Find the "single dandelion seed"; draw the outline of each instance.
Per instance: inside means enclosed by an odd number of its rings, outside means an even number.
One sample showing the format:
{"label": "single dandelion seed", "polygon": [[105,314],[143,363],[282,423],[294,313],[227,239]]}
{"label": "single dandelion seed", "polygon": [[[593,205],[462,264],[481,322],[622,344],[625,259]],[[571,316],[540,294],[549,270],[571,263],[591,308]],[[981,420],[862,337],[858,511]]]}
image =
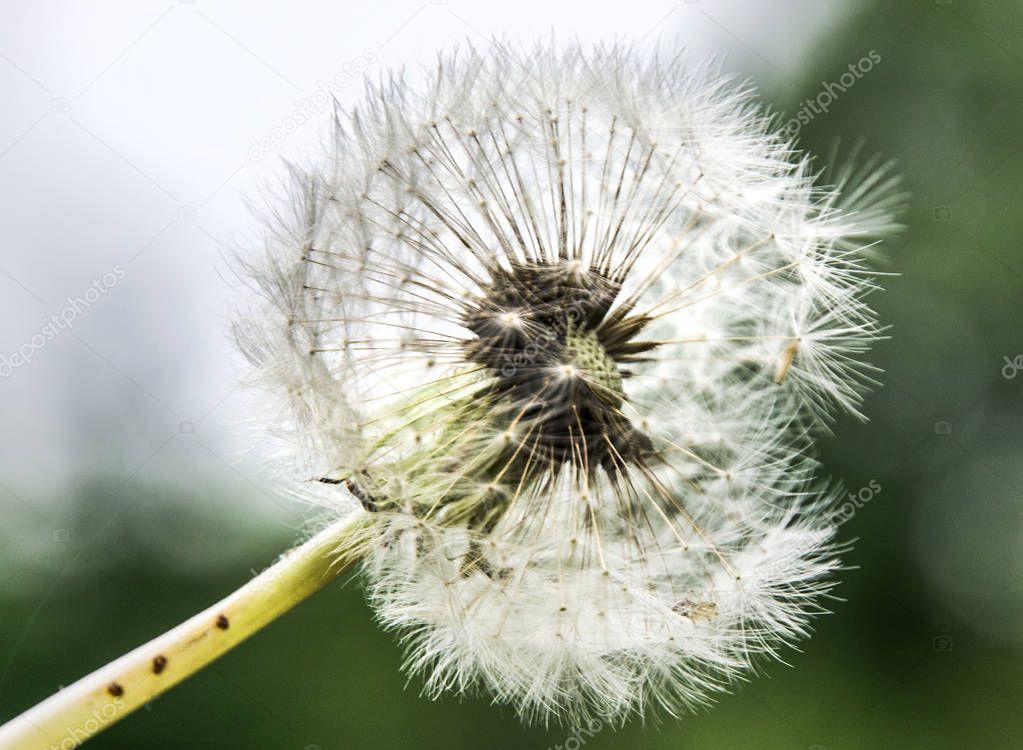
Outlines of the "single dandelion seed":
{"label": "single dandelion seed", "polygon": [[[651,709],[674,713],[702,705],[748,673],[755,661],[806,635],[838,568],[833,493],[815,479],[809,437],[839,411],[856,413],[874,371],[862,358],[881,331],[865,297],[877,287],[864,263],[875,237],[893,230],[899,183],[885,163],[838,171],[830,188],[754,102],[749,87],[707,65],[694,67],[625,46],[517,49],[498,43],[445,56],[421,88],[396,75],[370,86],[364,104],[336,117],[334,136],[322,161],[292,171],[285,211],[277,211],[266,258],[250,269],[267,302],[237,324],[238,338],[261,375],[261,394],[286,455],[281,468],[304,496],[343,517],[326,533],[345,563],[361,559],[369,596],[382,623],[404,634],[408,670],[424,677],[428,694],[483,690],[530,721],[620,721]],[[242,638],[246,620],[232,617],[223,637]]]}

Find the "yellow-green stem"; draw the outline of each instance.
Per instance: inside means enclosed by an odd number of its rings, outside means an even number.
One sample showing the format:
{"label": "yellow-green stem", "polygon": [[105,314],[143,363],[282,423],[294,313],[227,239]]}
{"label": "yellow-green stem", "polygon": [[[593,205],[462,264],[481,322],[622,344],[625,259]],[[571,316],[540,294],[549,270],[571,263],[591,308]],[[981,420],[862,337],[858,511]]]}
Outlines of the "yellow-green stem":
{"label": "yellow-green stem", "polygon": [[129,714],[205,666],[338,577],[361,554],[370,522],[369,514],[358,510],[331,525],[308,541],[284,554],[276,563],[226,598],[176,627],[88,675],[0,727],[0,750],[70,750]]}

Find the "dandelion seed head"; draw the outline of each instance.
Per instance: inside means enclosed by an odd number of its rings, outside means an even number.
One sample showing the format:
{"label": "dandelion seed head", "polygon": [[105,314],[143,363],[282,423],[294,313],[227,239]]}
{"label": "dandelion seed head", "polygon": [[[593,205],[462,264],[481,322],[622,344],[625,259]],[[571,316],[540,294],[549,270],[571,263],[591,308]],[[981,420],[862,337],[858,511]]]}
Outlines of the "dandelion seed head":
{"label": "dandelion seed head", "polygon": [[[339,116],[324,160],[293,172],[286,212],[277,214],[265,262],[253,272],[269,304],[239,324],[239,336],[278,406],[273,421],[295,477],[333,479],[307,485],[318,502],[337,505],[353,498],[376,515],[376,540],[364,563],[369,593],[381,621],[404,634],[410,671],[423,675],[428,692],[485,690],[529,720],[620,720],[652,708],[675,712],[703,705],[785,644],[805,636],[838,567],[832,496],[816,479],[809,439],[839,411],[856,413],[874,372],[862,359],[881,331],[865,297],[876,288],[863,259],[873,237],[893,229],[896,185],[886,164],[839,172],[835,184],[857,196],[853,205],[817,180],[808,160],[775,131],[746,86],[708,66],[691,66],[622,46],[518,49],[499,44],[444,55],[421,88],[396,75],[369,86],[364,104]],[[855,191],[868,177],[879,191]]]}

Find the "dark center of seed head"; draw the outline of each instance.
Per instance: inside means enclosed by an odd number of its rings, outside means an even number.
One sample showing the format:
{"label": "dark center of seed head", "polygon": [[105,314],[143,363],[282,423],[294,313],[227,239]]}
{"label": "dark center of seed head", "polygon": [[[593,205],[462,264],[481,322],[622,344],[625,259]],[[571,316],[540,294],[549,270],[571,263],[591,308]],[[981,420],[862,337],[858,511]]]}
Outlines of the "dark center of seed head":
{"label": "dark center of seed head", "polygon": [[495,380],[492,396],[499,418],[515,422],[528,437],[529,451],[560,464],[570,462],[592,471],[601,466],[613,475],[627,462],[636,461],[650,450],[650,440],[633,426],[621,410],[624,401],[623,380],[629,376],[628,366],[654,345],[632,339],[649,321],[642,316],[630,316],[628,309],[611,310],[621,290],[621,284],[595,268],[587,268],[576,261],[552,263],[522,263],[491,269],[489,288],[468,303],[463,315],[464,324],[475,336],[466,343],[467,359],[486,366]]}

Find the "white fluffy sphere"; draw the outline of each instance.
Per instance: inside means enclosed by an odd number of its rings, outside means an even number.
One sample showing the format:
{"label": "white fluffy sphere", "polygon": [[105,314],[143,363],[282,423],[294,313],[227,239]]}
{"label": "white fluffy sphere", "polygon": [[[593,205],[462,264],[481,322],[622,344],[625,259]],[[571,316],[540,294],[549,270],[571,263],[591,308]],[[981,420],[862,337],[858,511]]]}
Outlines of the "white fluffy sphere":
{"label": "white fluffy sphere", "polygon": [[815,480],[808,435],[838,409],[856,411],[871,369],[861,359],[879,330],[865,297],[873,288],[862,253],[870,237],[892,229],[893,185],[885,167],[839,174],[837,186],[817,186],[808,161],[777,133],[747,87],[713,70],[620,47],[515,49],[499,45],[443,56],[422,91],[395,75],[371,86],[364,105],[340,117],[324,161],[294,172],[291,209],[278,217],[267,260],[255,273],[271,304],[238,326],[247,350],[284,403],[273,420],[289,449],[289,471],[328,503],[357,499],[378,518],[378,534],[365,563],[370,595],[382,621],[406,634],[410,668],[425,675],[430,690],[484,688],[528,719],[619,720],[650,705],[673,711],[702,703],[748,669],[755,658],[803,635],[837,564],[830,497]]}

